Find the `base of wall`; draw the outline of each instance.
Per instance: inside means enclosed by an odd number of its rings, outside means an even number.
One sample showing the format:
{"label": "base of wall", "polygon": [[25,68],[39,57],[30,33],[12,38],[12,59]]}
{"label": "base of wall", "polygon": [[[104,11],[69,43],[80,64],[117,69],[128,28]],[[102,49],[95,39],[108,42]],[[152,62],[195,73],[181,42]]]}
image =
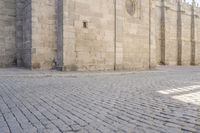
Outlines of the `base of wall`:
{"label": "base of wall", "polygon": [[56,70],[61,71],[65,71],[64,67],[56,67]]}

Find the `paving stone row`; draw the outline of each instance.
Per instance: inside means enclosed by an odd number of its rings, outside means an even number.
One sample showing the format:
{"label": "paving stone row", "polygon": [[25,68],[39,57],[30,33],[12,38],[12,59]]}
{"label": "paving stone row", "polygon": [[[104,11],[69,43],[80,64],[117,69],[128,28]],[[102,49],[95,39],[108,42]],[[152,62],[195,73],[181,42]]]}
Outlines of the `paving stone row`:
{"label": "paving stone row", "polygon": [[[200,88],[200,68],[196,67],[165,67],[157,70],[140,72],[94,73],[90,74],[86,73],[65,73],[45,71],[46,72],[12,69],[0,69],[0,133],[200,133],[200,100],[199,96]],[[160,92],[170,92],[165,94]],[[189,87],[189,90],[184,89]]]}

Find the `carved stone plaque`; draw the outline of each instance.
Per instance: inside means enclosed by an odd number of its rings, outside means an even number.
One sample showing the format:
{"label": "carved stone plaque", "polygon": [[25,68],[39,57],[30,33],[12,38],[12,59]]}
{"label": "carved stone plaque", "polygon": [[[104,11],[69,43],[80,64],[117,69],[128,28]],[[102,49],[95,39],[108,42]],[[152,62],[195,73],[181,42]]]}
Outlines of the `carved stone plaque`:
{"label": "carved stone plaque", "polygon": [[142,9],[141,4],[141,0],[125,0],[125,7],[127,14],[136,20],[140,20],[142,16],[141,9]]}
{"label": "carved stone plaque", "polygon": [[136,1],[134,0],[126,0],[126,4],[125,2],[126,6],[126,9],[129,15],[133,16],[135,14],[136,10]]}

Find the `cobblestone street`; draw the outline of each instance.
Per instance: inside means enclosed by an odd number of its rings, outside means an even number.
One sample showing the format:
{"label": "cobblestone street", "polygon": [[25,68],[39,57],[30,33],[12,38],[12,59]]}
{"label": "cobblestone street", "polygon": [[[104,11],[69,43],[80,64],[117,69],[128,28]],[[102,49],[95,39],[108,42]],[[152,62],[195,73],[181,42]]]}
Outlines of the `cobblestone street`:
{"label": "cobblestone street", "polygon": [[200,133],[200,67],[162,67],[156,70],[137,72],[125,72],[73,73],[49,71],[31,71],[20,69],[0,69],[0,133],[87,133]]}

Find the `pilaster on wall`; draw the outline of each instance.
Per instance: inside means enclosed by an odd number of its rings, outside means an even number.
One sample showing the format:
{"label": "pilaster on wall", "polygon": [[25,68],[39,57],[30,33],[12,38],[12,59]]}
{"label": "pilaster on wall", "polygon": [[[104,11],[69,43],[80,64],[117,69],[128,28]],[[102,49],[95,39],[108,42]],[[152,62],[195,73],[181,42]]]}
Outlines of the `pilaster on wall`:
{"label": "pilaster on wall", "polygon": [[181,0],[178,0],[177,9],[177,42],[178,46],[177,49],[178,47],[177,60],[177,65],[182,65],[182,13],[181,4]]}
{"label": "pilaster on wall", "polygon": [[195,47],[196,45],[195,50],[196,54],[195,55],[195,63],[196,65],[200,65],[200,8],[195,7],[195,14],[194,12],[195,16]]}
{"label": "pilaster on wall", "polygon": [[165,39],[166,41],[165,32],[165,0],[161,0],[161,26],[160,24],[161,28],[160,27],[161,33],[160,31],[161,35],[161,48],[160,46],[161,50],[161,56],[160,54],[161,58],[161,62],[159,63],[164,64],[165,64],[165,52],[166,54],[165,49],[165,44],[166,46],[165,42],[166,44]]}
{"label": "pilaster on wall", "polygon": [[17,63],[19,67],[20,66],[26,67],[32,69],[50,69],[54,67],[55,65],[56,44],[55,23],[55,1],[51,1],[25,0],[17,0],[16,9],[17,14],[16,17],[17,18],[16,25],[17,34],[16,35],[17,59]]}
{"label": "pilaster on wall", "polygon": [[[63,3],[63,64],[64,70],[69,71],[76,71],[78,69],[76,59],[77,54],[76,47],[76,39],[75,22],[75,0],[64,0]],[[84,21],[87,23],[87,20]]]}
{"label": "pilaster on wall", "polygon": [[56,3],[56,25],[57,41],[57,50],[56,65],[57,69],[62,70],[64,69],[64,64],[63,55],[64,57],[63,52],[64,47],[63,44],[64,44],[63,40],[64,42],[63,37],[63,18],[64,16],[63,7],[64,9],[63,4],[63,0],[57,0]]}
{"label": "pilaster on wall", "polygon": [[124,14],[122,12],[125,10],[123,9],[124,1],[122,0],[115,0],[114,7],[115,5],[115,12],[114,17],[115,17],[114,21],[115,25],[114,42],[114,69],[118,70],[123,69],[123,35],[124,29],[123,25],[124,21]]}
{"label": "pilaster on wall", "polygon": [[156,13],[156,5],[154,1],[152,0],[148,0],[150,1],[149,4],[149,68],[153,68],[156,67],[157,63],[156,58],[156,51],[155,53],[156,49],[156,23],[155,21],[156,17],[155,19],[156,15],[155,17]]}
{"label": "pilaster on wall", "polygon": [[17,66],[22,67],[22,66],[25,67],[30,68],[31,66],[31,42],[32,36],[31,32],[32,22],[32,15],[31,10],[32,12],[31,2],[33,1],[29,0],[16,0],[16,42],[17,54],[16,52],[17,60]]}
{"label": "pilaster on wall", "polygon": [[15,14],[16,16],[15,9],[15,4],[16,6],[15,0],[0,0],[0,67],[9,67],[15,65],[15,56],[16,52],[15,43]]}
{"label": "pilaster on wall", "polygon": [[16,42],[17,54],[16,52],[17,60],[17,66],[19,67],[23,66],[22,63],[22,57],[20,56],[22,56],[21,52],[22,54],[23,40],[23,24],[22,26],[23,18],[23,12],[24,4],[24,0],[16,0]]}
{"label": "pilaster on wall", "polygon": [[57,49],[56,66],[58,70],[74,71],[78,68],[76,67],[76,63],[75,56],[76,58],[75,42],[75,37],[74,18],[74,5],[75,1],[73,0],[56,0],[56,7],[57,5],[56,12],[56,16],[57,16],[56,20],[57,42]]}
{"label": "pilaster on wall", "polygon": [[196,5],[194,1],[192,5],[190,5],[181,0],[173,1],[169,1],[161,0],[161,22],[160,20],[161,25],[160,30],[161,28],[161,45],[160,43],[161,49],[161,63],[167,65],[195,65],[197,60],[197,48],[196,50],[197,33],[196,28],[197,26],[195,18],[195,9]]}
{"label": "pilaster on wall", "polygon": [[196,50],[195,32],[196,28],[195,27],[195,22],[194,11],[195,5],[196,7],[194,0],[192,5],[188,5],[187,3],[183,2],[181,4],[181,8],[182,14],[181,12],[182,20],[182,34],[181,38],[182,42],[182,48],[181,46],[182,51],[181,58],[181,65],[195,65],[196,63],[195,59],[196,54]]}
{"label": "pilaster on wall", "polygon": [[200,8],[198,7],[193,7],[194,11],[193,19],[194,23],[194,28],[193,26],[194,30],[193,45],[193,51],[195,51],[195,54],[193,54],[193,59],[194,63],[191,64],[195,65],[199,65],[200,63],[200,53],[199,55],[200,51],[199,52],[200,48],[199,50],[200,45],[199,40],[200,39],[199,37],[199,33],[200,29],[199,31],[200,16],[199,18]]}

